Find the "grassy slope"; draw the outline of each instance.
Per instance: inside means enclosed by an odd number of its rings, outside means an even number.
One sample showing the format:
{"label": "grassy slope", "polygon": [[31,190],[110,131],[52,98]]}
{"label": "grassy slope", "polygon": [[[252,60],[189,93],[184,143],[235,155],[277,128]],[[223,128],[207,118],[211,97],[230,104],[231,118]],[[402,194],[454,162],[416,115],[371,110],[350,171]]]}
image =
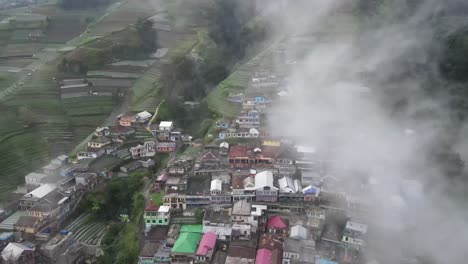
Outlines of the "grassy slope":
{"label": "grassy slope", "polygon": [[146,110],[149,111],[154,109],[159,103],[161,99],[158,95],[159,89],[159,85],[160,69],[166,65],[164,64],[170,63],[173,58],[189,53],[197,43],[198,39],[196,34],[188,35],[184,38],[177,41],[176,45],[172,48],[169,51],[161,61],[161,63],[157,63],[148,70],[143,77],[136,81],[132,88],[133,97],[132,98],[133,111],[142,111]]}
{"label": "grassy slope", "polygon": [[[24,81],[24,86],[13,90],[7,94],[0,106],[1,111],[0,124],[0,165],[2,169],[0,173],[0,197],[13,189],[24,181],[24,175],[45,165],[53,154],[59,154],[68,152],[78,140],[87,136],[102,120],[106,118],[111,109],[109,98],[100,98],[97,110],[91,99],[85,102],[70,102],[74,105],[69,109],[70,115],[65,112],[70,104],[61,104],[59,87],[52,78],[55,77],[59,78],[56,66],[57,60],[49,63]],[[16,39],[9,39],[13,36],[12,32],[0,30],[0,45],[12,44],[20,42],[21,32],[16,32]],[[23,128],[24,118],[18,115],[20,107],[28,109],[29,119],[33,120],[33,125],[29,128]],[[73,18],[85,18],[98,14],[95,10],[91,12],[75,12]],[[40,7],[37,12],[56,12],[53,7]],[[60,19],[64,19],[68,13],[58,13]],[[5,79],[4,83],[10,83],[11,79]]]}
{"label": "grassy slope", "polygon": [[227,99],[230,93],[243,93],[249,82],[252,73],[262,64],[263,60],[270,55],[269,50],[265,50],[246,63],[238,67],[232,74],[214,88],[207,97],[208,108],[218,115],[228,118],[234,118],[239,111],[241,105],[229,103]]}

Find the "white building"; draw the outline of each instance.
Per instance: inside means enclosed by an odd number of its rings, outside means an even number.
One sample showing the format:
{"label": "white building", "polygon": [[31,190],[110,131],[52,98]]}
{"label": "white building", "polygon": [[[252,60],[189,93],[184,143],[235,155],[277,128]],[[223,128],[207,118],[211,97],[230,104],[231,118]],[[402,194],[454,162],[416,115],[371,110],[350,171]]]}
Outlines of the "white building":
{"label": "white building", "polygon": [[211,195],[217,195],[221,193],[222,191],[222,181],[219,179],[215,179],[211,181],[211,185],[210,188]]}
{"label": "white building", "polygon": [[278,197],[278,188],[273,185],[274,180],[273,177],[273,173],[270,171],[262,171],[264,172],[257,173],[255,177],[256,201],[275,202],[277,201]]}
{"label": "white building", "polygon": [[296,193],[301,190],[301,186],[298,180],[297,179],[293,180],[292,178],[286,176],[278,180],[278,181],[280,192],[285,193]]}
{"label": "white building", "polygon": [[141,112],[137,114],[136,115],[137,118],[139,122],[146,122],[150,120],[152,116],[149,112],[145,111],[144,111],[142,112]]}
{"label": "white building", "polygon": [[31,172],[25,176],[25,181],[26,185],[40,185],[42,179],[48,176],[49,175],[33,172]]}
{"label": "white building", "polygon": [[161,131],[165,131],[170,132],[174,128],[173,126],[173,122],[171,121],[161,121],[159,125],[159,130]]}
{"label": "white building", "polygon": [[291,230],[290,237],[296,239],[300,240],[304,240],[308,239],[309,235],[309,233],[307,229],[301,225],[296,225],[292,227],[291,226]]}
{"label": "white building", "polygon": [[133,159],[137,159],[147,157],[153,157],[156,153],[156,148],[155,150],[156,142],[153,140],[148,140],[143,143],[143,145],[139,144],[138,145],[134,147],[130,147],[130,151]]}

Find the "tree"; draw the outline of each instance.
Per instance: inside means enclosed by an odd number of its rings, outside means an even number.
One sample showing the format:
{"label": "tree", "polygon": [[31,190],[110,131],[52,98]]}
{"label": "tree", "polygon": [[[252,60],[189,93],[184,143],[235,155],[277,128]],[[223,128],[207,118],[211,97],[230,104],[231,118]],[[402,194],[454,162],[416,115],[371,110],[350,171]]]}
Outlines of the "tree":
{"label": "tree", "polygon": [[145,52],[152,52],[156,50],[158,46],[157,42],[158,44],[157,32],[153,27],[153,23],[151,20],[139,18],[136,24],[136,28],[138,32],[138,34],[142,42],[142,47]]}
{"label": "tree", "polygon": [[20,108],[19,106],[18,113],[19,117],[23,122],[25,126],[31,126],[34,121],[34,119],[32,111],[26,106],[21,106]]}

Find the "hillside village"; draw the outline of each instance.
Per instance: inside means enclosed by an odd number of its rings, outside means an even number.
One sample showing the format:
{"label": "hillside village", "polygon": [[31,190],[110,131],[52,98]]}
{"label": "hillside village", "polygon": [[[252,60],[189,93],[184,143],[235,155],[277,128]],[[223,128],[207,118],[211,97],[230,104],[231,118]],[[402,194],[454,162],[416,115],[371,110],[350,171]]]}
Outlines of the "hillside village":
{"label": "hillside village", "polygon": [[[425,1],[350,1],[333,6],[329,1],[296,1],[248,0],[85,0],[0,0],[0,193],[0,264],[76,264],[87,263],[118,264],[412,264],[445,263],[437,259],[464,259],[463,246],[465,219],[451,199],[465,201],[468,182],[463,145],[466,132],[468,51],[466,14],[468,7],[463,1],[448,1],[438,5]],[[389,145],[390,154],[405,160],[404,173],[389,171],[390,178],[382,182],[373,167],[392,160],[383,160],[371,150],[363,161],[362,151],[385,145],[365,141],[366,120],[324,111],[298,113],[291,109],[320,109],[292,105],[323,103],[348,110],[340,101],[345,89],[326,99],[327,79],[366,84],[345,91],[379,106],[363,113],[380,120],[380,109],[404,126],[404,136],[417,136],[419,128],[431,130],[420,134],[425,148],[411,145],[404,151]],[[364,140],[350,145],[348,131],[336,131],[342,118]],[[323,114],[328,126],[313,131],[316,118]],[[343,161],[344,154],[363,163],[364,170]],[[452,238],[436,237],[423,241],[427,234],[446,232]],[[314,92],[306,95],[294,86],[297,81]],[[314,68],[309,70],[306,56],[313,56]],[[349,107],[361,109],[352,95]],[[393,139],[375,137],[375,141],[390,143]],[[298,132],[294,123],[299,119],[304,128]],[[311,79],[294,80],[302,74]],[[437,168],[436,173],[420,167]],[[385,192],[374,194],[381,185]],[[454,216],[445,222],[447,213]]]}
{"label": "hillside village", "polygon": [[[277,74],[273,68],[262,66],[252,75],[244,92],[227,94],[225,103],[235,105],[239,111],[235,118],[220,118],[213,125],[212,140],[194,139],[177,127],[173,120],[159,120],[157,113],[147,111],[117,115],[111,126],[97,128],[85,146],[73,156],[61,155],[40,170],[25,176],[25,185],[19,186],[13,197],[1,210],[0,236],[2,261],[6,263],[76,263],[102,255],[101,242],[105,233],[105,224],[90,222],[90,215],[86,213],[70,219],[83,197],[109,179],[117,177],[131,177],[132,173],[143,173],[149,181],[143,192],[146,196],[140,237],[141,249],[138,259],[138,264],[169,263],[214,263],[218,264],[249,263],[263,264],[274,263],[310,263],[317,264],[360,263],[368,232],[368,203],[360,198],[359,193],[343,189],[343,183],[329,176],[332,161],[328,152],[314,147],[297,145],[287,136],[273,136],[268,129],[268,112],[274,104],[287,102],[290,93],[285,88],[286,76]],[[121,221],[128,221],[128,215],[122,214]]]}

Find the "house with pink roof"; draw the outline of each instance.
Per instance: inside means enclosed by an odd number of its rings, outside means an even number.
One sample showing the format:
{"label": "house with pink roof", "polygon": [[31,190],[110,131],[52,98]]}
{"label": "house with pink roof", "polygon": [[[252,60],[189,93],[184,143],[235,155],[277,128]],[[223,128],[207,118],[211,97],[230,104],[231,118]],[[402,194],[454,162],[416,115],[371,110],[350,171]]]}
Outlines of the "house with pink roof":
{"label": "house with pink roof", "polygon": [[210,262],[211,257],[213,256],[217,238],[216,234],[212,232],[206,232],[203,236],[200,242],[196,252],[196,262]]}
{"label": "house with pink roof", "polygon": [[278,215],[276,215],[269,218],[267,224],[267,229],[268,233],[282,235],[288,235],[289,231],[289,221],[286,219]]}
{"label": "house with pink roof", "polygon": [[272,253],[269,249],[263,248],[261,250],[260,248],[257,252],[255,260],[255,264],[271,264],[271,261]]}

